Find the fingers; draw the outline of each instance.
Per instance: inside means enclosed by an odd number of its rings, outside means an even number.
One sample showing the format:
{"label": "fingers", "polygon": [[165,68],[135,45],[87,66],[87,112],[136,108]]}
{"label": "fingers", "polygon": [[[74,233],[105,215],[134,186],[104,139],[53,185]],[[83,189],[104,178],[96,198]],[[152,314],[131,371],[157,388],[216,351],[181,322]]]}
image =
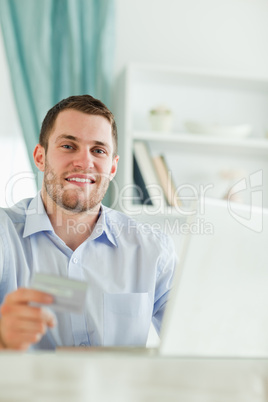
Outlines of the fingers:
{"label": "fingers", "polygon": [[27,323],[36,322],[43,322],[50,327],[55,325],[55,318],[52,312],[40,307],[19,305],[14,304],[10,305],[5,303],[1,308],[2,316],[8,315],[9,317],[13,317],[14,319],[18,319]]}
{"label": "fingers", "polygon": [[9,330],[8,326],[6,326],[5,330],[2,331],[2,327],[1,330],[3,333],[1,336],[1,338],[5,347],[5,348],[19,350],[25,350],[29,348],[29,346],[35,343],[40,341],[44,333],[40,332],[36,331],[36,330],[32,332],[26,331],[28,332],[21,331],[17,328],[12,328],[12,331]]}
{"label": "fingers", "polygon": [[50,295],[46,293],[36,290],[32,289],[20,288],[17,290],[7,295],[5,299],[5,303],[9,304],[18,303],[26,303],[33,302],[43,304],[51,304],[53,301],[53,297]]}
{"label": "fingers", "polygon": [[42,315],[43,319],[48,327],[52,328],[53,327],[57,324],[57,321],[55,315],[50,311],[45,308],[42,308]]}
{"label": "fingers", "polygon": [[39,341],[46,331],[48,327],[53,327],[56,323],[55,317],[51,312],[44,308],[31,305],[28,303],[35,302],[33,303],[49,304],[53,302],[53,297],[45,293],[36,290],[20,288],[16,291],[9,294],[6,298],[1,308],[0,338],[3,345],[9,348],[21,350],[27,349],[30,345]]}

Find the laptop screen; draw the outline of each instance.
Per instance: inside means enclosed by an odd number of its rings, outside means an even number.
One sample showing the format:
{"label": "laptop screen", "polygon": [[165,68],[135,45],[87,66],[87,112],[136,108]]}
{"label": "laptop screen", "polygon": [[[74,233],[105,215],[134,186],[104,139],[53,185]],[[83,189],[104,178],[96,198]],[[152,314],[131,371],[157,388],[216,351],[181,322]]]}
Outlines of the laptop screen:
{"label": "laptop screen", "polygon": [[185,237],[182,255],[176,274],[173,287],[166,311],[162,328],[160,350],[161,354],[170,355],[197,356],[220,356],[251,357],[268,356],[268,211],[260,208],[219,201],[210,201],[206,202],[188,222],[188,233]]}

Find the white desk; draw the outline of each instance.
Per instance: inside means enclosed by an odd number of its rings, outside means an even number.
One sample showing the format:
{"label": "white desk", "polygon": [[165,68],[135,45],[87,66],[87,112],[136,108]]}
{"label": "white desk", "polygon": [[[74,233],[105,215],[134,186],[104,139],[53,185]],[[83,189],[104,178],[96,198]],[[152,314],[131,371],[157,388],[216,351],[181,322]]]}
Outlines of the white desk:
{"label": "white desk", "polygon": [[86,402],[90,401],[99,402],[105,401],[114,402],[171,402],[175,401],[190,402],[263,402],[268,400],[268,360],[247,360],[166,358],[116,353],[72,352],[26,354],[5,352],[0,354],[0,402]]}

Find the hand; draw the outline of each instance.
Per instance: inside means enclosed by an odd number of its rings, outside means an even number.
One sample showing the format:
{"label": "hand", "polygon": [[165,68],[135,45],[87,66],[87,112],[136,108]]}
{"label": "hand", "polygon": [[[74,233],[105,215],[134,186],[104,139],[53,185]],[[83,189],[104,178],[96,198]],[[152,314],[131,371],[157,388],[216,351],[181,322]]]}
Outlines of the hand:
{"label": "hand", "polygon": [[53,314],[44,308],[30,305],[29,303],[34,302],[48,305],[53,302],[53,297],[43,292],[37,290],[22,288],[19,289],[7,295],[3,304],[0,310],[2,315],[0,323],[0,347],[5,348],[19,350],[26,350],[32,344],[38,342],[45,333],[48,327],[53,327],[56,323]]}

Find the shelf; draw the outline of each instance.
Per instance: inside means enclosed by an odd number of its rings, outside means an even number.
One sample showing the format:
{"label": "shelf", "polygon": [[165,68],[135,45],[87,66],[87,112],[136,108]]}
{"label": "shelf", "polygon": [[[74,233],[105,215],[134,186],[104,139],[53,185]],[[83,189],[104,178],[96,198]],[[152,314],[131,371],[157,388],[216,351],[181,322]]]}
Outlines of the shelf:
{"label": "shelf", "polygon": [[182,222],[186,221],[188,216],[187,212],[191,211],[190,206],[188,205],[184,205],[180,207],[175,207],[164,205],[160,208],[148,205],[127,203],[126,208],[124,212],[138,220],[144,220],[144,216],[148,216],[148,220],[153,221],[155,217],[157,221],[159,219],[164,219],[167,217],[174,218],[178,218]]}
{"label": "shelf", "polygon": [[238,148],[241,150],[256,151],[267,155],[268,149],[268,139],[246,138],[241,139],[241,138],[232,139],[232,138],[215,137],[195,134],[196,135],[185,133],[167,133],[163,132],[143,131],[134,131],[132,136],[133,140],[139,140],[153,142],[157,142],[167,144],[183,144],[196,145],[217,146],[221,147],[223,146],[231,148]]}
{"label": "shelf", "polygon": [[[158,219],[162,220],[168,217],[174,219],[178,219],[182,223],[189,220],[201,207],[202,203],[210,203],[214,204],[217,203],[221,205],[227,202],[225,199],[218,198],[214,198],[207,196],[203,199],[190,202],[186,203],[180,207],[164,206],[159,210],[157,214],[155,213],[156,207],[151,206],[147,205],[137,204],[128,204],[128,215],[138,218],[138,220],[144,221],[146,216],[148,221],[153,221],[155,217],[157,221]],[[240,205],[240,209],[243,207],[239,204],[230,201],[231,205],[234,209],[236,205]],[[244,203],[245,208],[251,205],[247,203]]]}
{"label": "shelf", "polygon": [[[251,182],[251,175],[261,171],[264,182],[255,189],[263,193],[263,206],[268,206],[267,174],[268,170],[268,139],[265,135],[268,130],[268,77],[260,77],[234,76],[218,72],[200,71],[183,71],[175,67],[131,64],[122,75],[121,88],[122,93],[118,96],[119,134],[119,152],[122,169],[117,176],[119,188],[124,195],[124,190],[133,184],[133,145],[135,141],[145,141],[151,157],[163,154],[176,186],[187,184],[197,189],[209,187],[208,196],[220,198],[224,181],[228,187],[225,192],[241,179],[246,187],[240,195],[244,202],[251,202],[251,197],[255,188]],[[236,135],[220,136],[218,131],[205,134],[187,132],[184,124],[188,121],[205,122],[216,125],[229,127],[243,125],[252,127],[252,134],[248,137]],[[173,113],[172,132],[159,132],[150,130],[149,110],[159,105],[163,105],[169,108]],[[153,214],[153,207],[133,205],[131,200],[127,207],[131,209],[130,214]],[[159,220],[165,217],[172,219],[178,217],[176,212],[171,206],[159,212]],[[127,197],[132,195],[130,189]]]}
{"label": "shelf", "polygon": [[268,88],[268,76],[259,77],[240,74],[240,76],[218,71],[207,70],[199,71],[192,69],[185,70],[172,66],[158,65],[131,63],[128,70],[130,78],[132,82],[145,84],[152,83],[162,83],[166,84],[177,85],[192,83],[199,85],[202,84],[206,86],[228,86],[238,88],[245,88],[253,90],[267,92]]}

